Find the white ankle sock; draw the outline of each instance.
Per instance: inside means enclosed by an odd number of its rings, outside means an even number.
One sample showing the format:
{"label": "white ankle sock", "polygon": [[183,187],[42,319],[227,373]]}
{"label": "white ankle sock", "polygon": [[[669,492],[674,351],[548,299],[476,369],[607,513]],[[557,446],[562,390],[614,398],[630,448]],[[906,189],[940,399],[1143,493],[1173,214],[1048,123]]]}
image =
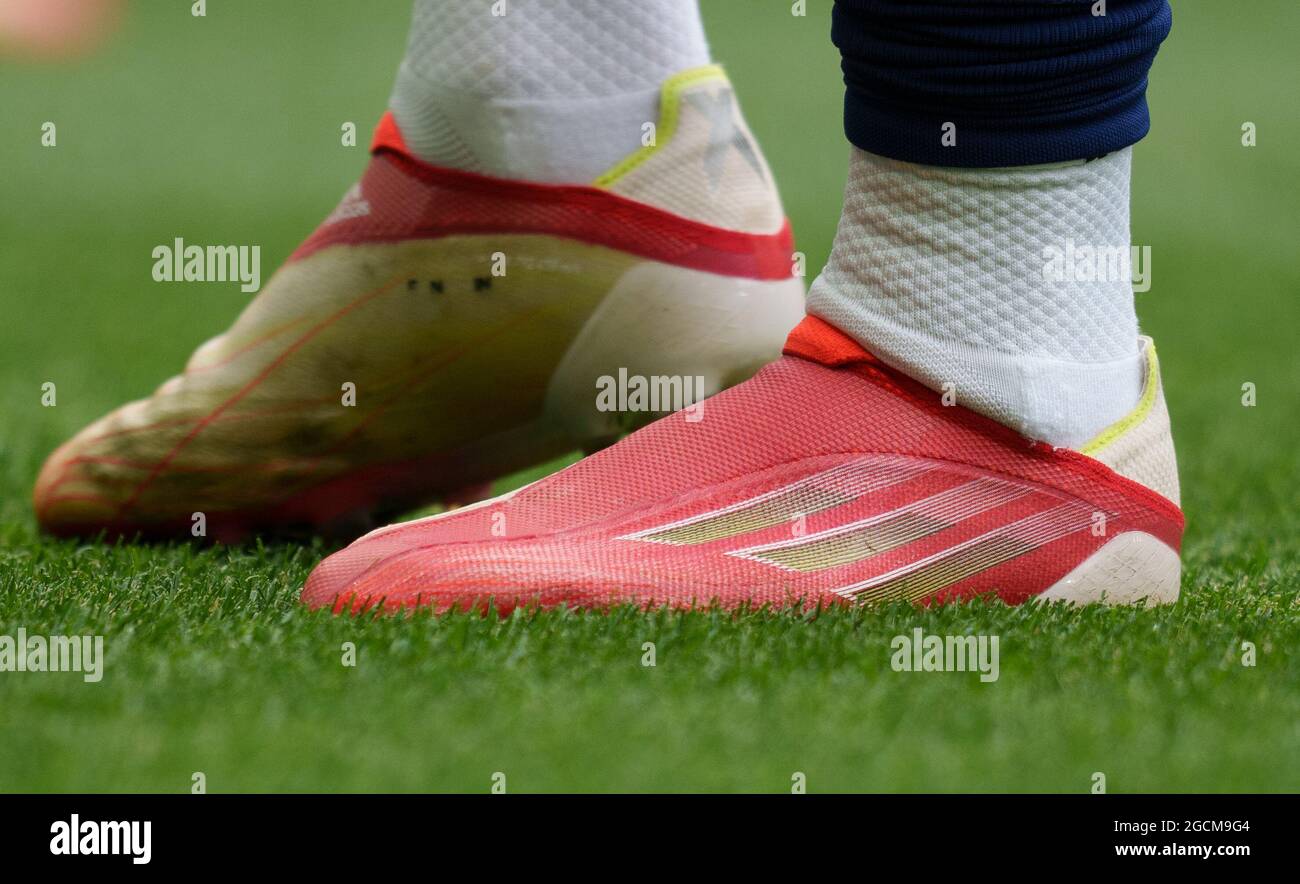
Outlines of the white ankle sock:
{"label": "white ankle sock", "polygon": [[644,123],[658,121],[661,82],[675,72],[709,63],[709,54],[696,0],[416,0],[408,47],[389,103],[408,146],[419,156],[434,164],[504,177],[559,183],[588,183],[641,146]]}
{"label": "white ankle sock", "polygon": [[[882,360],[937,391],[952,391],[957,403],[987,415],[1032,437],[1060,446],[1078,446],[1131,410],[1139,398],[1142,372],[1130,275],[1107,273],[1107,280],[1080,281],[1089,274],[1073,270],[1081,246],[1124,249],[1122,270],[1128,269],[1130,149],[1087,162],[1011,169],[962,169],[919,166],[871,155],[854,148],[842,216],[829,263],[810,289],[808,310],[851,335]],[[1064,280],[1045,268],[1055,249],[1070,257]]]}

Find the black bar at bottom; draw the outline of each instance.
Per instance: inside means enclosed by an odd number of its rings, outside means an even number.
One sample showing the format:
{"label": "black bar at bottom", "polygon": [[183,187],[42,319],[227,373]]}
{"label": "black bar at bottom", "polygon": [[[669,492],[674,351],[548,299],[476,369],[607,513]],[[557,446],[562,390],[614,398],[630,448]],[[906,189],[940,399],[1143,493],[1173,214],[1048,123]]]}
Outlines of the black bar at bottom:
{"label": "black bar at bottom", "polygon": [[134,869],[339,871],[349,867],[399,871],[417,861],[433,875],[442,863],[486,862],[496,869],[514,865],[531,874],[572,867],[605,868],[608,876],[640,870],[654,876],[702,871],[713,864],[736,875],[749,864],[770,873],[772,862],[817,865],[832,857],[850,858],[865,871],[877,860],[981,867],[1070,869],[1074,863],[1208,862],[1220,867],[1254,859],[1293,859],[1298,796],[1234,795],[971,796],[967,795],[842,796],[830,795],[734,796],[128,795],[0,795],[0,855],[5,863],[112,869],[130,874]]}

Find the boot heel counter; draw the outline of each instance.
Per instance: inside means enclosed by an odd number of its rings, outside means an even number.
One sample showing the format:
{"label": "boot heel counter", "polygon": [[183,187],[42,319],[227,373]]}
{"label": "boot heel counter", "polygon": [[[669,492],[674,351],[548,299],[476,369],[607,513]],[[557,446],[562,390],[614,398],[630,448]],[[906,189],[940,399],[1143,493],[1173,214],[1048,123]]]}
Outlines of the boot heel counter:
{"label": "boot heel counter", "polygon": [[1149,420],[1149,426],[1145,428],[1147,441],[1134,447],[1124,465],[1127,472],[1120,472],[1146,485],[1180,506],[1180,486],[1177,468],[1177,461],[1170,420],[1162,386],[1157,377],[1157,393]]}
{"label": "boot heel counter", "polygon": [[648,143],[595,181],[595,185],[687,218],[718,227],[750,233],[769,234],[781,230],[786,219],[771,171],[752,133],[744,119],[732,87],[721,67],[714,65],[682,72],[664,83],[659,120],[653,131],[647,130]]}
{"label": "boot heel counter", "polygon": [[1146,354],[1146,373],[1141,400],[1133,412],[1082,448],[1082,452],[1107,465],[1116,472],[1153,490],[1180,507],[1180,488],[1171,425],[1154,345],[1149,338],[1143,338]]}

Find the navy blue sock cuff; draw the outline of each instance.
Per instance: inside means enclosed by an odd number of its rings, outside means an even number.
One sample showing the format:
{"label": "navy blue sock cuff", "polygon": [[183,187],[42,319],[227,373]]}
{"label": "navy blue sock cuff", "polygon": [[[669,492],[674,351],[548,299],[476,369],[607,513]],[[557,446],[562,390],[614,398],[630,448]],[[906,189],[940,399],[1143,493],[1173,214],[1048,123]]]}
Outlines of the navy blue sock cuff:
{"label": "navy blue sock cuff", "polygon": [[1093,16],[1094,0],[1042,0],[1036,3],[971,0],[835,0],[832,37],[841,54],[846,85],[845,122],[847,138],[859,148],[883,156],[921,164],[964,167],[999,167],[1048,163],[1096,157],[1135,143],[1149,131],[1149,118],[1145,95],[1149,68],[1172,23],[1168,0],[1107,0],[1105,15]]}

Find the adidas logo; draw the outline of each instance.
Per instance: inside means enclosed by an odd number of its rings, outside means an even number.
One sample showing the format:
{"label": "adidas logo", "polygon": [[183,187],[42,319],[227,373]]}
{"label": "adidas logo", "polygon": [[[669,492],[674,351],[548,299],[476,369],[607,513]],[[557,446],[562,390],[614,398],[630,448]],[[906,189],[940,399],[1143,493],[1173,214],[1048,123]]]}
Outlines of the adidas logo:
{"label": "adidas logo", "polygon": [[[888,456],[868,457],[811,476],[780,489],[715,510],[644,529],[617,539],[680,546],[727,542],[738,544],[725,554],[791,573],[806,573],[852,565],[882,564],[871,577],[834,589],[841,597],[861,603],[894,599],[921,600],[977,574],[1012,561],[1071,534],[1092,530],[1100,514],[1082,501],[1048,497],[1030,484],[976,474],[948,487],[920,494],[908,484],[932,474],[933,466],[922,461]],[[875,514],[809,533],[805,527],[810,516],[879,496],[882,506]],[[908,555],[928,539],[947,531],[962,531],[966,539],[931,552]],[[794,526],[791,537],[755,545],[748,537],[783,524]],[[967,525],[979,525],[982,530],[968,531]]]}

